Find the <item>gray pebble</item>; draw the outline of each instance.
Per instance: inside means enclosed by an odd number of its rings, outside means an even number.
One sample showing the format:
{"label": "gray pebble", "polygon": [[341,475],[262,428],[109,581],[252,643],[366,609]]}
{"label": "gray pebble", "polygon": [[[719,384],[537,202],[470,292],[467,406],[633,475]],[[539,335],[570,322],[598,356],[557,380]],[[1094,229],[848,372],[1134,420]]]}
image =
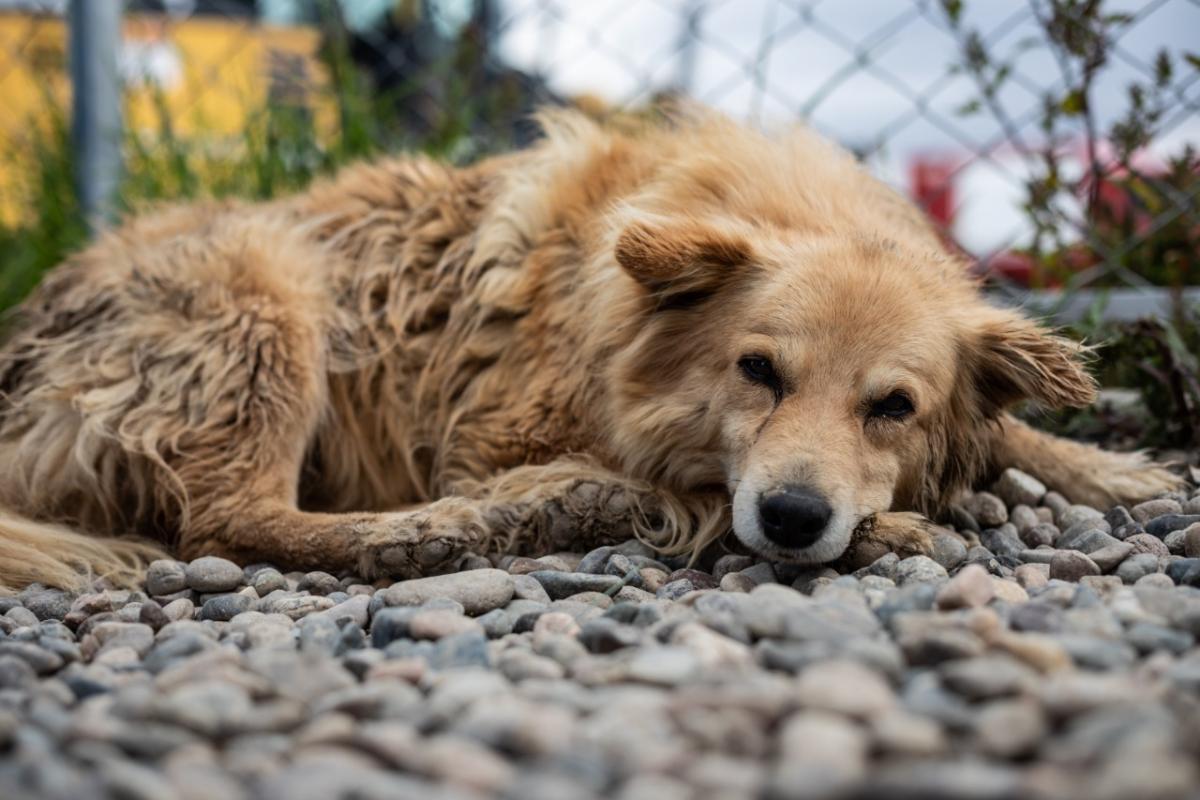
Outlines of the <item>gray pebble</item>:
{"label": "gray pebble", "polygon": [[475,616],[505,605],[514,595],[514,578],[500,569],[480,569],[464,572],[411,580],[396,583],[385,591],[385,602],[390,606],[416,606],[436,598],[449,598],[461,603],[467,614]]}
{"label": "gray pebble", "polygon": [[254,599],[242,594],[234,593],[214,596],[205,601],[200,610],[200,619],[218,621],[228,621],[239,614],[252,609],[255,604]]}
{"label": "gray pebble", "polygon": [[978,523],[983,529],[996,527],[1008,521],[1008,512],[1005,503],[997,496],[988,492],[981,491],[968,496],[963,502],[963,507]]}
{"label": "gray pebble", "polygon": [[1144,525],[1154,518],[1166,515],[1177,515],[1182,513],[1182,506],[1178,501],[1167,499],[1154,499],[1139,504],[1130,509],[1131,515],[1135,521]]}
{"label": "gray pebble", "polygon": [[665,600],[676,600],[696,590],[696,588],[691,581],[685,578],[681,578],[664,584],[657,590],[656,597]]}
{"label": "gray pebble", "polygon": [[333,575],[320,571],[312,571],[303,575],[297,583],[297,591],[308,592],[319,595],[327,596],[340,590],[340,582]]}
{"label": "gray pebble", "polygon": [[1101,574],[1099,567],[1083,553],[1070,550],[1059,550],[1052,556],[1050,563],[1050,579],[1055,579],[1075,582],[1088,575],[1097,575]]}
{"label": "gray pebble", "polygon": [[481,626],[488,637],[493,639],[502,637],[512,632],[514,621],[512,615],[503,609],[494,609],[484,614],[475,619]]}
{"label": "gray pebble", "polygon": [[408,629],[409,621],[418,609],[414,607],[395,607],[382,609],[374,615],[371,625],[371,640],[374,647],[382,649],[392,642],[409,636]]}
{"label": "gray pebble", "polygon": [[1155,518],[1144,524],[1146,533],[1161,539],[1173,532],[1185,529],[1193,525],[1200,525],[1200,515],[1167,514]]}
{"label": "gray pebble", "polygon": [[902,560],[896,565],[895,580],[900,587],[912,583],[936,583],[948,579],[948,573],[944,567],[932,559],[925,556],[914,556]]}
{"label": "gray pebble", "polygon": [[1136,553],[1127,557],[1117,566],[1115,573],[1125,584],[1134,584],[1143,577],[1150,574],[1158,572],[1159,559],[1157,555],[1144,553]]}
{"label": "gray pebble", "polygon": [[206,556],[194,560],[185,567],[186,584],[192,590],[205,593],[219,593],[233,591],[244,584],[244,574],[242,568],[227,559],[213,556]]}
{"label": "gray pebble", "polygon": [[185,565],[178,561],[163,559],[151,561],[147,569],[146,582],[147,592],[154,596],[170,595],[182,591],[188,587]]}
{"label": "gray pebble", "polygon": [[1000,700],[988,703],[981,709],[975,724],[975,734],[984,753],[993,757],[1006,760],[1024,757],[1034,753],[1050,730],[1045,713],[1037,703],[1028,698]]}
{"label": "gray pebble", "polygon": [[1014,468],[1008,468],[1003,471],[993,487],[993,492],[1010,507],[1019,505],[1032,506],[1037,506],[1048,490],[1046,486],[1034,477]]}
{"label": "gray pebble", "polygon": [[690,650],[682,647],[672,646],[639,649],[629,663],[629,675],[632,679],[649,683],[670,686],[686,682],[699,673],[702,664]]}
{"label": "gray pebble", "polygon": [[251,585],[260,597],[265,597],[275,591],[287,591],[287,580],[277,569],[266,567],[255,572],[251,579]]}
{"label": "gray pebble", "polygon": [[1056,513],[1056,523],[1061,530],[1067,531],[1073,527],[1082,523],[1093,523],[1097,525],[1105,522],[1104,515],[1099,511],[1089,506],[1076,504],[1071,505]]}
{"label": "gray pebble", "polygon": [[1061,534],[1058,527],[1050,523],[1039,523],[1021,532],[1021,539],[1031,550],[1041,546],[1052,546]]}
{"label": "gray pebble", "polygon": [[1183,539],[1183,545],[1181,554],[1189,558],[1200,558],[1200,523],[1191,525],[1182,531],[1177,531],[1170,535],[1182,535]]}
{"label": "gray pebble", "polygon": [[21,689],[34,683],[38,674],[34,663],[28,658],[15,653],[7,653],[0,650],[0,690],[11,689]]}
{"label": "gray pebble", "polygon": [[[8,640],[0,640],[0,659],[11,657],[21,660],[38,675],[45,675],[55,672],[63,666],[64,660],[60,655],[28,642]],[[7,662],[15,675],[19,668],[12,668],[11,662]]]}
{"label": "gray pebble", "polygon": [[72,603],[72,596],[59,589],[48,588],[38,590],[34,592],[23,592],[21,596],[22,605],[36,616],[38,620],[63,619],[71,609]]}
{"label": "gray pebble", "polygon": [[1103,573],[1111,572],[1129,556],[1134,553],[1134,546],[1126,542],[1114,540],[1112,543],[1098,549],[1088,552],[1089,556]]}
{"label": "gray pebble", "polygon": [[933,533],[933,547],[932,558],[947,571],[954,569],[966,559],[967,549],[961,538],[953,533],[938,530]]}
{"label": "gray pebble", "polygon": [[985,529],[980,535],[980,543],[989,550],[992,555],[1015,557],[1026,547],[1017,534],[1016,528],[1009,523],[1005,523],[1001,527]]}

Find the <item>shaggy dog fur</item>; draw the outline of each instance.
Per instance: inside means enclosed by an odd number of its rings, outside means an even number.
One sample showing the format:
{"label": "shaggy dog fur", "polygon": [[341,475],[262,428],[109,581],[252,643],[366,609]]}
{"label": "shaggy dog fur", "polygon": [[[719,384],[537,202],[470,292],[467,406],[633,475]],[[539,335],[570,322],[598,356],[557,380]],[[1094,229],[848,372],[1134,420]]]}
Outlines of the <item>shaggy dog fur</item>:
{"label": "shaggy dog fur", "polygon": [[[606,129],[576,114],[548,115],[546,139],[530,150],[459,170],[415,156],[357,167],[296,197],[266,204],[212,203],[165,210],[134,220],[56,269],[22,307],[0,358],[0,583],[12,589],[36,581],[70,587],[92,572],[128,581],[161,544],[185,559],[213,553],[244,563],[267,560],[295,569],[356,570],[368,576],[411,576],[449,569],[464,552],[572,550],[637,535],[668,551],[697,551],[729,530],[763,554],[810,563],[836,559],[857,539],[910,553],[927,547],[926,521],[964,488],[1002,467],[1018,466],[1083,503],[1131,502],[1175,486],[1172,475],[1136,456],[1107,453],[1035,432],[1004,412],[1026,398],[1051,407],[1088,404],[1095,392],[1075,344],[983,302],[960,261],[947,252],[916,209],[862,171],[848,155],[802,130],[773,138],[709,116],[634,131]],[[771,492],[796,484],[827,497],[832,516],[817,542],[793,549],[765,537],[758,507]]]}

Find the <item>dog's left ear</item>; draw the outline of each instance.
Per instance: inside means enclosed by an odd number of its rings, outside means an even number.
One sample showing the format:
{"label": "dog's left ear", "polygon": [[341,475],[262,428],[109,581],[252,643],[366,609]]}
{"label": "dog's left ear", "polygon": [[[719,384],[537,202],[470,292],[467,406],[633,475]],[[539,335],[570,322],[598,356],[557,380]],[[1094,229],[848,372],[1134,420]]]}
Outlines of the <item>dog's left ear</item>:
{"label": "dog's left ear", "polygon": [[1032,400],[1047,408],[1082,407],[1095,400],[1097,384],[1084,367],[1088,349],[1073,340],[1054,334],[1012,311],[988,309],[978,320],[973,342],[969,348],[975,384],[983,401],[997,411],[1022,400]]}
{"label": "dog's left ear", "polygon": [[615,259],[627,273],[652,292],[662,295],[692,294],[712,292],[743,270],[751,262],[752,251],[749,241],[738,233],[721,229],[703,221],[686,219],[658,222],[633,221],[620,235],[615,246]]}

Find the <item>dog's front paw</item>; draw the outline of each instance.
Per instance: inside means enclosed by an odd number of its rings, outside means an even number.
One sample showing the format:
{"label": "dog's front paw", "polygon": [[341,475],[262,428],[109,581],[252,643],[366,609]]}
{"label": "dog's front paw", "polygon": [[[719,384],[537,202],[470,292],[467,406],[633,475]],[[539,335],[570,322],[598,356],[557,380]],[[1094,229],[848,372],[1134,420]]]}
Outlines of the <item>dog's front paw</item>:
{"label": "dog's front paw", "polygon": [[883,512],[866,517],[854,530],[850,545],[839,562],[850,569],[858,569],[869,565],[883,555],[892,552],[903,558],[919,555],[930,556],[933,551],[933,523],[920,514],[908,512]]}
{"label": "dog's front paw", "polygon": [[358,564],[360,573],[366,577],[384,577],[411,578],[446,571],[464,554],[484,541],[487,529],[477,504],[459,498],[445,498],[421,508],[403,512],[381,514],[360,542]]}

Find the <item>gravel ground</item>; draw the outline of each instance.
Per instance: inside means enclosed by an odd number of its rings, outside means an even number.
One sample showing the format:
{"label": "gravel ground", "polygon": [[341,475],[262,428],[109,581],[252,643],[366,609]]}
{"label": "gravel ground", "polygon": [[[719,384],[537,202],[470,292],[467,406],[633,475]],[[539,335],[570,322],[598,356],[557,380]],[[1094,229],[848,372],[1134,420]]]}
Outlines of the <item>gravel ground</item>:
{"label": "gravel ground", "polygon": [[218,558],[154,562],[141,592],[106,590],[75,597],[39,586],[0,601],[0,798],[96,798],[511,798],[515,800],[858,797],[1103,798],[1200,797],[1200,491],[1107,511],[1072,505],[1027,476],[1009,470],[991,493],[979,492],[955,509],[932,558],[886,556],[850,574],[777,565],[726,553],[702,571],[658,557],[638,543],[540,558],[467,559],[459,574],[375,586],[325,573],[283,573],[266,564],[243,568]]}

